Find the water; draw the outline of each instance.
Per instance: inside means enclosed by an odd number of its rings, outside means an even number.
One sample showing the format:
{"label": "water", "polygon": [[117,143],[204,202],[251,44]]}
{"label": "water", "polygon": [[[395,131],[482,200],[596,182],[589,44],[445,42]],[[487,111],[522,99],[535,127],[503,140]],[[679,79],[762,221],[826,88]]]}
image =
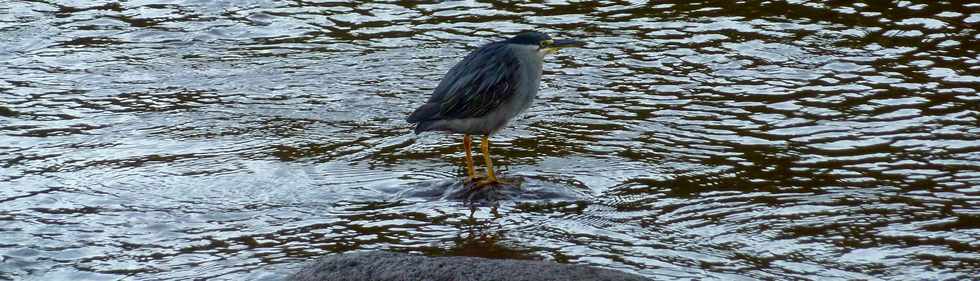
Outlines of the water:
{"label": "water", "polygon": [[[612,268],[662,279],[822,279],[959,280],[975,278],[980,270],[980,59],[977,48],[980,5],[905,0],[887,4],[851,4],[846,1],[801,1],[658,3],[627,1],[592,3],[545,2],[522,4],[386,2],[349,4],[326,1],[175,1],[6,1],[0,5],[0,259],[0,280],[85,280],[277,279],[319,255],[367,249],[546,260]],[[529,196],[474,206],[438,196],[438,188],[464,175],[460,137],[435,134],[414,135],[403,119],[428,96],[448,68],[476,46],[529,28],[589,42],[587,46],[549,57],[538,101],[521,119],[495,137],[492,151],[501,174],[520,181]],[[533,197],[551,191],[569,196]]]}

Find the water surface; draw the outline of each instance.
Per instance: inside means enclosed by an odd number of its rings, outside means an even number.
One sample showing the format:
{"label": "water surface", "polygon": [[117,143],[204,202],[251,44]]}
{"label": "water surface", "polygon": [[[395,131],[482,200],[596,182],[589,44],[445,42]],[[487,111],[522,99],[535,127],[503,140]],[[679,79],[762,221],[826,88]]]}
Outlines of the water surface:
{"label": "water surface", "polygon": [[[368,249],[545,260],[612,268],[660,279],[816,279],[965,280],[980,273],[980,58],[977,47],[980,5],[915,1],[869,4],[829,1],[577,2],[553,1],[526,3],[430,2],[337,3],[330,1],[140,1],[118,3],[106,1],[5,1],[0,10],[0,280],[215,280],[276,279],[317,256]],[[474,206],[439,196],[439,189],[464,175],[460,136],[414,133],[403,119],[428,96],[446,70],[476,46],[531,29],[589,42],[585,48],[564,51],[548,59],[538,101],[526,114],[494,138],[493,151],[500,173],[519,180],[529,196]]]}

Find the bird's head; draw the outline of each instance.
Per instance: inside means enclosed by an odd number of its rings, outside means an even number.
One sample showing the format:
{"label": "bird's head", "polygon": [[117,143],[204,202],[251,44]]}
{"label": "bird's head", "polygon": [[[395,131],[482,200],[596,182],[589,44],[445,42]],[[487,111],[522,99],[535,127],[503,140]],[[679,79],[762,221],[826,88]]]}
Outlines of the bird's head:
{"label": "bird's head", "polygon": [[507,40],[508,43],[522,45],[528,45],[537,48],[538,52],[541,56],[548,54],[554,53],[563,48],[572,47],[579,47],[584,46],[584,42],[570,39],[553,39],[546,34],[538,32],[523,32]]}

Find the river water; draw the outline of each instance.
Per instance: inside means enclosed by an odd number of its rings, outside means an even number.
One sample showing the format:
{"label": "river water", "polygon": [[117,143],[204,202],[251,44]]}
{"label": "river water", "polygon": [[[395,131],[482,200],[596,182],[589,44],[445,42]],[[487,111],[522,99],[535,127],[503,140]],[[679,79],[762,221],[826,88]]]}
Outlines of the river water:
{"label": "river water", "polygon": [[[659,2],[633,1],[501,3],[456,2],[210,1],[6,1],[0,2],[0,280],[276,280],[319,255],[377,249],[440,255],[458,255],[547,260],[612,268],[660,279],[744,280],[761,279],[814,279],[965,280],[980,274],[980,47],[980,5],[916,0],[871,5],[846,1],[731,1]],[[460,136],[429,133],[416,136],[403,118],[426,99],[447,69],[475,47],[525,30],[536,30],[589,43],[548,58],[538,100],[519,120],[494,137],[492,149],[499,173],[519,183],[521,194],[491,203],[469,203],[437,195],[464,174]]]}

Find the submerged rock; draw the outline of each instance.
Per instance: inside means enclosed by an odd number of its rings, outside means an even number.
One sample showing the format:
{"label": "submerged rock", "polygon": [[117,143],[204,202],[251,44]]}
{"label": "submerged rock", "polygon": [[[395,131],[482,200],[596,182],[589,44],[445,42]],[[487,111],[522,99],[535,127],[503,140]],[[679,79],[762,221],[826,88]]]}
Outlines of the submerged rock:
{"label": "submerged rock", "polygon": [[431,257],[409,254],[377,251],[339,254],[324,257],[305,267],[289,278],[289,280],[304,281],[356,281],[423,280],[470,281],[493,280],[532,281],[567,280],[597,281],[602,280],[616,281],[649,280],[643,277],[613,270],[581,265],[572,265],[541,261],[488,259],[475,257]]}

